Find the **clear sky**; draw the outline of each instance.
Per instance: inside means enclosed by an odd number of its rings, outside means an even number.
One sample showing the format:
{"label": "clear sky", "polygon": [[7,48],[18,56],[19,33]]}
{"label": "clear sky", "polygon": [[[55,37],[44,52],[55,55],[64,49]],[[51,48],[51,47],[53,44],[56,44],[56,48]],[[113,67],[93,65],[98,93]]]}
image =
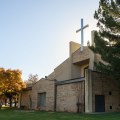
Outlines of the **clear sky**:
{"label": "clear sky", "polygon": [[93,16],[94,12],[98,7],[99,0],[0,0],[0,67],[15,69],[22,69],[23,79],[28,79],[28,76],[30,73],[39,75],[39,78],[44,77],[50,74],[54,69],[56,67],[62,62],[69,56],[69,42],[72,41],[80,43],[80,33],[76,33],[75,31],[80,28],[80,19],[83,18],[84,20],[84,25],[89,24],[89,28],[84,31],[84,36],[85,40],[84,42],[86,45],[86,41],[90,40],[90,34],[91,30],[95,29],[96,24],[96,20],[94,20]]}

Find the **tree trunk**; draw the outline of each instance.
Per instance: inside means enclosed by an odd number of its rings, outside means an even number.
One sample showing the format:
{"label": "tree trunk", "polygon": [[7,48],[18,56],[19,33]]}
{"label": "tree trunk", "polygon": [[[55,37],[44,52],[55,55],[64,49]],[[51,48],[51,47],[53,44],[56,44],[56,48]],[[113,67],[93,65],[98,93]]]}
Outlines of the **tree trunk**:
{"label": "tree trunk", "polygon": [[9,100],[10,104],[10,109],[12,106],[12,98],[10,96]]}
{"label": "tree trunk", "polygon": [[7,104],[7,99],[5,99],[4,101],[5,103],[5,107]]}
{"label": "tree trunk", "polygon": [[15,103],[14,107],[16,107],[17,103],[16,99],[15,101]]}

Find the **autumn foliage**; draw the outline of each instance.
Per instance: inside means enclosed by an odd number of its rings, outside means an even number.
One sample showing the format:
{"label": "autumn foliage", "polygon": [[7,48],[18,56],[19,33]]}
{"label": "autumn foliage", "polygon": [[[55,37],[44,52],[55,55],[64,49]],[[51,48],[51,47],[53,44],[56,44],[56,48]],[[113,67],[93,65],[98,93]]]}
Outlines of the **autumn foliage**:
{"label": "autumn foliage", "polygon": [[10,107],[13,99],[13,97],[14,99],[17,94],[18,96],[18,93],[22,90],[20,89],[25,88],[25,83],[23,82],[21,77],[22,73],[21,71],[17,69],[18,70],[13,70],[9,69],[5,70],[4,68],[0,68],[0,96],[3,97],[3,96],[9,99],[10,105]]}

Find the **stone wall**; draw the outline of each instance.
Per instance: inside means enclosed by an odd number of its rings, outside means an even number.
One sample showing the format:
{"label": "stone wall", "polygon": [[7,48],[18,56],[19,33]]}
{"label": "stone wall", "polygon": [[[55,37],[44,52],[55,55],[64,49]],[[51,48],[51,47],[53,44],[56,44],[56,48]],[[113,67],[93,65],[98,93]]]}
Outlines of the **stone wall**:
{"label": "stone wall", "polygon": [[23,91],[20,95],[20,99],[19,103],[20,101],[20,106],[18,107],[21,107],[25,109],[30,109],[31,105],[30,101],[31,102],[30,98],[31,100],[31,91],[33,90],[26,90],[28,91]]}
{"label": "stone wall", "polygon": [[77,112],[77,105],[76,105],[79,101],[80,103],[80,112],[84,112],[84,82],[80,82],[78,83],[66,84],[62,85],[58,85],[57,88],[57,99],[56,97],[57,101],[57,107],[56,105],[57,109],[55,110],[60,111],[75,112]]}
{"label": "stone wall", "polygon": [[71,63],[70,58],[69,58],[64,61],[64,62],[54,69],[55,79],[58,80],[64,80],[71,79]]}
{"label": "stone wall", "polygon": [[92,107],[92,84],[91,71],[90,69],[86,69],[85,72],[85,112],[88,113],[93,112]]}
{"label": "stone wall", "polygon": [[82,51],[79,50],[81,49],[76,50],[72,55],[72,63],[76,63],[82,61],[83,61],[90,58],[90,49],[89,48],[84,46],[84,50]]}
{"label": "stone wall", "polygon": [[71,57],[74,52],[80,48],[80,44],[72,41],[69,43],[69,57]]}
{"label": "stone wall", "polygon": [[[50,110],[53,111],[54,109],[54,81],[49,80],[45,79],[42,79],[36,83],[32,88],[32,108],[35,109],[43,110],[50,111]],[[46,92],[46,106],[43,108],[38,107],[38,95],[39,93],[43,93]]]}
{"label": "stone wall", "polygon": [[113,112],[120,111],[120,90],[117,84],[117,81],[111,79],[111,78],[97,72],[92,72],[92,100],[93,108],[93,112],[95,112],[95,95],[104,95],[105,97],[105,112]]}

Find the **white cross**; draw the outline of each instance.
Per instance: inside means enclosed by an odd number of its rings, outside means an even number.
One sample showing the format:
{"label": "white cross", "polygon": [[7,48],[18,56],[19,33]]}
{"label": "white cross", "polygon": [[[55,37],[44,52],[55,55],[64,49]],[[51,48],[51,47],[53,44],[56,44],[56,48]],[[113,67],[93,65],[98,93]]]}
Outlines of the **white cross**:
{"label": "white cross", "polygon": [[81,19],[81,28],[76,31],[77,34],[80,30],[81,32],[81,51],[83,51],[83,41],[84,43],[83,39],[84,41],[83,30],[90,25],[88,25],[88,24],[84,26],[83,25],[83,19]]}

